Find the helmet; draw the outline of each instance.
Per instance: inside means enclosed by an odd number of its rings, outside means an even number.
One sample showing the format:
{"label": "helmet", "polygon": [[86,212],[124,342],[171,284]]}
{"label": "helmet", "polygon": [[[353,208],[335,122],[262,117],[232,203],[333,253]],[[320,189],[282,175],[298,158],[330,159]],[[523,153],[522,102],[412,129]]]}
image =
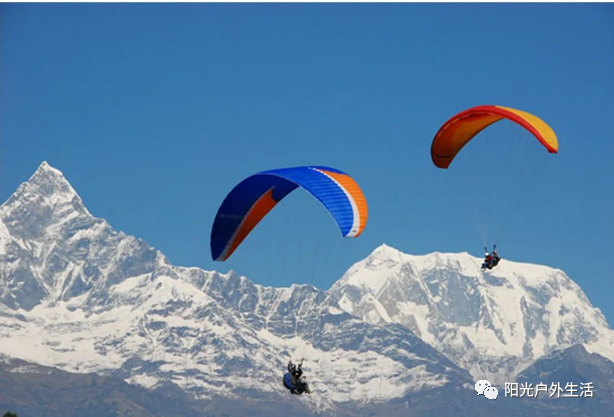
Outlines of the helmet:
{"label": "helmet", "polygon": [[489,255],[489,253],[487,252],[485,252],[485,257],[488,257]]}

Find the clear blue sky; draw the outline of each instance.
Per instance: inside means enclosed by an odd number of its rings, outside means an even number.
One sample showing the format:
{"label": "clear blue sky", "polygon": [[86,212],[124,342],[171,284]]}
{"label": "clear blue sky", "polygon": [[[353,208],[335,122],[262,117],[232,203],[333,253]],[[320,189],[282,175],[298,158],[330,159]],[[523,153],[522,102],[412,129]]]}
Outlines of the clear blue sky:
{"label": "clear blue sky", "polygon": [[[65,174],[94,215],[107,219],[114,228],[142,238],[163,252],[175,264],[238,272],[261,284],[287,286],[297,281],[328,288],[347,268],[384,242],[408,253],[421,254],[433,251],[470,252],[480,257],[483,243],[497,241],[503,258],[549,265],[565,270],[614,324],[614,6],[610,4],[388,4],[384,5],[282,4],[2,4],[0,10],[0,197],[3,202],[45,160]],[[226,263],[211,262],[208,237],[215,214],[226,193],[243,178],[260,170],[308,164],[331,165],[355,177],[368,198],[370,214],[366,230],[358,239],[343,239],[329,214],[308,194],[299,189],[276,207]],[[540,116],[554,128],[560,141],[559,155],[549,155],[528,132],[509,122],[502,122],[481,133],[447,171],[436,169],[430,159],[430,143],[440,124],[461,110],[479,104],[496,104],[522,109]]]}

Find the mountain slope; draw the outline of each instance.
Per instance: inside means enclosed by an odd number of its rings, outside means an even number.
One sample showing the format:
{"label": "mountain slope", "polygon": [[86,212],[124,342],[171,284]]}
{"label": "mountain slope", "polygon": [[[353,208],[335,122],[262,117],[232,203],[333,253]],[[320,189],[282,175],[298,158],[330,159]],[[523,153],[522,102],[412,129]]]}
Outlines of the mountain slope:
{"label": "mountain slope", "polygon": [[[597,354],[591,354],[581,345],[575,345],[568,348],[554,351],[548,355],[538,359],[529,367],[521,372],[516,380],[527,387],[530,383],[534,388],[541,384],[547,385],[548,389],[546,393],[540,392],[536,398],[527,398],[527,404],[530,400],[532,406],[550,410],[551,416],[570,415],[581,417],[592,417],[601,415],[605,410],[614,411],[614,363]],[[559,392],[552,388],[559,383],[563,391]]]}
{"label": "mountain slope", "polygon": [[151,391],[128,384],[116,378],[99,376],[95,374],[73,374],[56,369],[5,357],[0,357],[0,410],[16,410],[20,417],[34,417],[38,416],[55,417],[79,417],[85,415],[92,417],[105,417],[111,415],[122,415],[136,417],[160,417],[173,415],[177,417],[190,417],[201,414],[201,409],[207,404],[200,404],[176,388]]}

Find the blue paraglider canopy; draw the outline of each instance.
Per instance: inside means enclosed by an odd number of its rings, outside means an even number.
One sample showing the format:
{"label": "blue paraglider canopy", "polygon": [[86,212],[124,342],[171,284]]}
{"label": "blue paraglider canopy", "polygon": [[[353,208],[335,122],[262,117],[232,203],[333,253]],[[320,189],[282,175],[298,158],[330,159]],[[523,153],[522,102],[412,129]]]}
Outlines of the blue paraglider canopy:
{"label": "blue paraglider canopy", "polygon": [[246,178],[232,189],[219,208],[212,227],[210,243],[212,258],[217,261],[226,261],[256,225],[286,196],[298,187],[305,189],[324,205],[334,218],[344,237],[354,238],[359,236],[364,229],[367,221],[368,211],[366,199],[358,185],[352,177],[335,168],[319,166],[305,166],[264,171]]}

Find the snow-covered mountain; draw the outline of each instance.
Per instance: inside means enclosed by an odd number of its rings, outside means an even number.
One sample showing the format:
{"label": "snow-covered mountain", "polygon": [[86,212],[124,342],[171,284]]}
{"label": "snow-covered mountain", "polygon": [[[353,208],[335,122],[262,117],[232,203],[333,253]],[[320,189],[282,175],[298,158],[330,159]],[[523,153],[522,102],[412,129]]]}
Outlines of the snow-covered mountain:
{"label": "snow-covered mountain", "polygon": [[383,244],[367,258],[353,265],[329,292],[344,310],[371,323],[398,323],[404,325],[460,366],[470,371],[474,378],[502,382],[513,380],[516,374],[538,358],[562,347],[579,344],[614,361],[614,333],[609,327],[603,314],[591,304],[579,286],[560,270],[543,266],[502,260],[496,269],[486,272],[481,271],[482,260],[466,253],[452,254],[436,253],[420,256],[408,255]]}
{"label": "snow-covered mountain", "polygon": [[85,208],[80,198],[59,171],[43,163],[35,173],[0,209],[0,353],[73,372],[93,372],[118,375],[127,381],[147,387],[158,387],[170,381],[199,398],[218,396],[288,396],[279,386],[287,358],[295,354],[309,358],[306,368],[317,393],[309,403],[320,409],[333,408],[336,404],[378,401],[404,397],[412,392],[471,383],[469,374],[455,365],[403,326],[385,323],[374,325],[346,313],[324,292],[312,286],[293,286],[289,288],[263,287],[233,273],[226,274],[172,266],[162,254],[143,241],[116,231],[104,220],[93,217]]}
{"label": "snow-covered mountain", "polygon": [[[0,208],[0,354],[75,373],[93,372],[114,377],[148,389],[172,389],[176,385],[196,399],[218,405],[223,415],[237,406],[236,399],[276,415],[280,406],[296,415],[354,415],[368,412],[389,415],[427,415],[491,415],[494,409],[477,411],[472,375],[495,380],[514,375],[553,349],[580,343],[610,359],[614,359],[613,337],[602,314],[592,307],[578,286],[559,270],[505,261],[492,273],[481,274],[478,260],[467,254],[437,254],[410,256],[383,245],[352,268],[327,292],[305,284],[281,288],[259,286],[232,272],[227,274],[171,265],[164,255],[144,241],[114,230],[105,220],[93,217],[61,172],[44,163]],[[306,372],[317,392],[307,398],[292,398],[279,386],[286,362],[290,357],[307,357]],[[516,415],[516,408],[495,410],[498,416]]]}

